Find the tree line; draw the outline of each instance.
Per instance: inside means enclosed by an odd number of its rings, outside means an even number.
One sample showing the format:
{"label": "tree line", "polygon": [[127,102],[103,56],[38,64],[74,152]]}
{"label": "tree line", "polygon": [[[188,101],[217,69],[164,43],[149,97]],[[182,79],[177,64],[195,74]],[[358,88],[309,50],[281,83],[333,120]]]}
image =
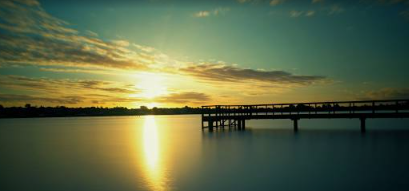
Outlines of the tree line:
{"label": "tree line", "polygon": [[159,108],[155,107],[150,109],[145,106],[138,108],[115,107],[111,108],[105,107],[78,107],[74,108],[62,106],[51,107],[35,106],[31,106],[31,104],[26,104],[25,107],[4,107],[0,104],[0,118],[15,118],[38,117],[60,117],[83,116],[121,116],[144,115],[167,115],[190,114],[201,114],[201,108],[195,108],[186,106],[181,108]]}

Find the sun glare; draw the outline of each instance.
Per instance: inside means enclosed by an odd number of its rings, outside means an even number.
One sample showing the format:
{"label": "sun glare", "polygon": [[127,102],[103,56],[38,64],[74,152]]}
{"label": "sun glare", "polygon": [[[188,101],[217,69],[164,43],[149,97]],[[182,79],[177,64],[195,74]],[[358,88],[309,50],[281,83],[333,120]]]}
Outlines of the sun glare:
{"label": "sun glare", "polygon": [[143,146],[144,154],[143,154],[145,162],[145,170],[146,180],[151,189],[157,191],[163,190],[167,190],[166,180],[165,175],[162,164],[161,157],[161,152],[159,131],[154,116],[146,116],[143,129]]}
{"label": "sun glare", "polygon": [[156,171],[156,169],[159,157],[159,148],[157,127],[153,116],[148,116],[145,118],[144,131],[144,149],[146,162],[149,170],[152,171]]}
{"label": "sun glare", "polygon": [[139,80],[137,85],[136,86],[136,87],[141,89],[142,91],[140,95],[141,96],[145,98],[152,99],[159,96],[167,94],[167,88],[164,84],[165,79],[163,75],[152,73],[144,73],[140,75],[138,75]]}

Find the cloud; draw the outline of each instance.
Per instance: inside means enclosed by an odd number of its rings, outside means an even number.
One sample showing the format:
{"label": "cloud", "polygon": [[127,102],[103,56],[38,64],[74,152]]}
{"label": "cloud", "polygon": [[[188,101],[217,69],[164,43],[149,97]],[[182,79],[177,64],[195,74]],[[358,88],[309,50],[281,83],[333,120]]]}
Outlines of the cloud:
{"label": "cloud", "polygon": [[242,4],[245,3],[255,3],[253,4],[262,3],[267,3],[271,6],[276,6],[282,4],[288,0],[238,0],[236,1]]}
{"label": "cloud", "polygon": [[213,10],[213,14],[217,16],[217,15],[224,14],[225,14],[230,11],[230,8],[226,7],[219,7]]}
{"label": "cloud", "polygon": [[406,0],[361,0],[361,2],[372,3],[382,4],[387,5],[391,5],[403,3],[408,4],[408,1]]}
{"label": "cloud", "polygon": [[269,4],[272,6],[275,6],[283,3],[287,0],[271,0]]}
{"label": "cloud", "polygon": [[138,95],[141,91],[132,84],[128,84],[109,81],[93,80],[78,80],[60,79],[38,78],[31,78],[20,76],[0,76],[0,88],[8,90],[7,92],[19,92],[17,93],[0,94],[0,102],[11,105],[22,105],[26,103],[31,103],[37,105],[46,105],[50,106],[55,105],[75,105],[79,104],[84,105],[106,105],[129,104],[142,103],[147,101],[151,102],[152,101],[160,103],[193,104],[200,104],[211,100],[209,95],[203,93],[191,91],[183,92],[175,92],[170,94],[157,97],[152,100],[147,100]]}
{"label": "cloud", "polygon": [[27,103],[42,103],[63,104],[77,104],[82,102],[83,98],[84,97],[78,96],[68,96],[57,98],[52,98],[48,96],[42,96],[44,97],[38,96],[25,95],[15,94],[0,94],[0,100],[1,102],[10,103],[18,103],[22,104]]}
{"label": "cloud", "polygon": [[331,5],[333,6],[323,8],[323,9],[317,11],[315,10],[306,10],[300,11],[296,10],[292,10],[289,12],[289,16],[293,18],[304,17],[311,17],[315,15],[319,12],[319,13],[323,13],[329,15],[333,15],[343,13],[345,10],[341,6],[337,5]]}
{"label": "cloud", "polygon": [[315,11],[309,10],[311,11],[307,11],[305,14],[305,16],[310,17],[314,16],[315,15]]}
{"label": "cloud", "polygon": [[0,101],[8,103],[12,105],[31,103],[39,105],[56,105],[60,104],[75,105],[79,104],[92,105],[96,104],[96,99],[99,104],[113,104],[114,106],[120,103],[133,103],[142,101],[142,99],[135,97],[142,91],[133,84],[129,84],[111,81],[93,80],[81,80],[61,79],[39,78],[32,78],[21,76],[6,76],[0,75],[0,88],[6,90],[6,92],[19,92],[16,94],[0,94]]}
{"label": "cloud", "polygon": [[245,3],[252,2],[254,0],[236,0],[240,3]]}
{"label": "cloud", "polygon": [[96,35],[81,36],[77,30],[69,28],[69,23],[54,17],[45,12],[38,2],[34,0],[16,1],[0,1],[0,36],[0,58],[2,63],[15,64],[55,65],[86,67],[92,66],[97,67],[131,69],[145,69],[149,68],[148,64],[138,60],[138,53],[129,49],[129,42],[122,40],[118,40],[109,42],[98,39]]}
{"label": "cloud", "polygon": [[196,13],[193,15],[196,17],[202,18],[200,17],[206,17],[210,16],[210,12],[208,11],[200,11]]}
{"label": "cloud", "polygon": [[317,82],[325,80],[326,78],[322,76],[295,75],[288,72],[282,71],[255,70],[253,69],[245,69],[234,66],[223,64],[205,63],[193,65],[181,69],[181,72],[191,75],[204,80],[224,82],[233,82],[240,83],[255,82],[253,81],[274,84],[287,84],[308,85]]}
{"label": "cloud", "polygon": [[383,88],[383,89],[368,91],[364,92],[363,95],[357,97],[362,100],[375,100],[394,99],[408,99],[409,97],[409,88]]}
{"label": "cloud", "polygon": [[66,73],[81,73],[96,74],[113,75],[115,75],[116,74],[112,71],[100,69],[92,69],[74,68],[60,68],[53,67],[49,68],[41,68],[38,70],[43,71],[51,72]]}
{"label": "cloud", "polygon": [[79,80],[61,79],[39,78],[32,78],[21,76],[14,76],[10,75],[8,76],[0,76],[0,87],[9,89],[13,90],[28,91],[52,95],[63,95],[73,91],[77,93],[95,92],[93,93],[99,92],[103,94],[112,94],[120,96],[122,94],[135,94],[140,92],[140,90],[133,86],[129,84],[127,84],[109,81],[93,80]]}
{"label": "cloud", "polygon": [[229,10],[230,12],[230,8],[224,7],[219,7],[217,8],[216,8],[212,10],[200,11],[194,14],[194,17],[202,18],[212,16],[216,16],[224,14],[226,14]]}
{"label": "cloud", "polygon": [[299,11],[293,10],[289,12],[290,17],[295,18],[301,17],[303,16],[307,17],[311,17],[315,15],[316,12],[313,10],[303,11]]}
{"label": "cloud", "polygon": [[195,92],[181,92],[179,93],[173,93],[169,95],[157,98],[157,99],[154,100],[158,102],[171,103],[181,103],[179,104],[186,103],[192,103],[196,104],[200,103],[204,103],[210,100],[211,100],[209,95],[203,93]]}
{"label": "cloud", "polygon": [[299,11],[293,10],[291,11],[290,12],[290,17],[293,17],[294,18],[302,16],[303,12],[304,11]]}
{"label": "cloud", "polygon": [[85,33],[90,36],[93,37],[97,37],[100,36],[96,33],[92,31],[88,30],[86,30]]}
{"label": "cloud", "polygon": [[133,46],[134,46],[138,49],[145,52],[150,53],[154,52],[156,50],[152,47],[139,45],[137,44],[133,44]]}
{"label": "cloud", "polygon": [[274,6],[282,4],[287,0],[271,0],[270,2],[270,6]]}
{"label": "cloud", "polygon": [[312,0],[313,5],[314,4],[319,3],[323,3],[325,1],[323,0]]}
{"label": "cloud", "polygon": [[122,47],[126,47],[130,45],[130,43],[128,41],[124,40],[114,40],[112,41],[113,45],[114,45]]}
{"label": "cloud", "polygon": [[342,6],[336,5],[331,6],[328,10],[328,15],[330,15],[339,14],[344,12],[344,8],[340,7]]}

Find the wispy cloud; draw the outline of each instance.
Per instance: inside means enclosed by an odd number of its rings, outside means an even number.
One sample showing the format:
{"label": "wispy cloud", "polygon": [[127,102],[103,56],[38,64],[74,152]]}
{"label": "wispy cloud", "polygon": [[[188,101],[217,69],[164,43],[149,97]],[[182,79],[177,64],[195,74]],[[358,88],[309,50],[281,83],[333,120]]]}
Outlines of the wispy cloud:
{"label": "wispy cloud", "polygon": [[267,4],[271,6],[276,6],[284,3],[288,0],[238,0],[236,1],[242,4],[246,3],[250,3],[254,4],[263,3]]}
{"label": "wispy cloud", "polygon": [[271,6],[276,6],[281,4],[285,2],[287,0],[271,0],[270,3]]}
{"label": "wispy cloud", "polygon": [[202,18],[212,16],[216,16],[225,14],[230,11],[230,8],[226,7],[220,7],[216,8],[212,10],[207,10],[196,12],[194,15],[194,17]]}
{"label": "wispy cloud", "polygon": [[0,88],[27,93],[9,94],[0,94],[0,102],[5,103],[9,103],[15,105],[21,105],[26,103],[30,103],[38,105],[45,105],[49,106],[61,104],[70,105],[85,104],[90,105],[101,104],[99,105],[124,103],[126,104],[138,102],[154,101],[160,103],[193,104],[202,104],[212,99],[205,93],[190,91],[175,92],[148,100],[137,95],[141,91],[134,85],[109,81],[93,80],[79,80],[61,79],[39,78],[32,78],[21,76],[0,76]]}
{"label": "wispy cloud", "polygon": [[344,8],[339,5],[332,5],[328,10],[328,14],[331,15],[339,14],[344,12],[345,11]]}
{"label": "wispy cloud", "polygon": [[0,101],[4,103],[18,103],[22,104],[27,103],[40,103],[38,104],[44,103],[48,103],[60,105],[70,105],[77,104],[81,103],[84,98],[85,97],[79,96],[66,96],[53,98],[48,96],[34,96],[30,95],[12,94],[0,94]]}
{"label": "wispy cloud", "polygon": [[45,68],[47,67],[42,67],[38,70],[43,71],[51,72],[66,73],[80,73],[95,74],[112,75],[113,75],[115,74],[116,73],[110,70],[98,69],[93,69],[75,68],[72,67],[68,68],[61,68],[53,67]]}
{"label": "wispy cloud", "polygon": [[313,5],[314,4],[319,3],[323,3],[325,1],[323,0],[312,0]]}
{"label": "wispy cloud", "polygon": [[237,0],[237,2],[242,3],[240,4],[247,3],[248,3],[256,1],[257,0]]}
{"label": "wispy cloud", "polygon": [[191,75],[201,79],[214,81],[233,82],[260,82],[276,84],[287,84],[308,85],[317,82],[325,80],[326,78],[322,76],[295,75],[288,72],[282,71],[271,71],[263,70],[245,69],[230,65],[214,63],[200,63],[202,64],[192,65],[181,69],[181,71],[189,75]]}
{"label": "wispy cloud", "polygon": [[383,89],[367,91],[363,92],[364,93],[358,96],[357,95],[358,99],[365,100],[373,100],[392,99],[405,99],[409,98],[409,88],[383,88]]}
{"label": "wispy cloud", "polygon": [[291,10],[289,13],[290,17],[294,18],[303,17],[311,17],[315,15],[316,11],[312,10],[304,11]]}
{"label": "wispy cloud", "polygon": [[314,16],[315,15],[315,11],[311,10],[307,11],[305,14],[305,16],[310,17]]}
{"label": "wispy cloud", "polygon": [[94,103],[105,104],[112,104],[137,102],[143,99],[136,97],[132,97],[129,95],[136,95],[142,91],[134,86],[136,85],[118,82],[97,80],[84,80],[62,79],[38,78],[32,78],[21,76],[6,76],[0,75],[0,88],[7,90],[6,92],[20,92],[17,94],[0,94],[0,102],[9,103],[15,105],[27,103],[31,103],[39,105],[56,105],[60,104],[73,105],[81,104],[94,105]]}
{"label": "wispy cloud", "polygon": [[406,0],[362,0],[359,2],[370,3],[374,3],[387,5],[402,4],[400,3],[408,4],[408,1]]}
{"label": "wispy cloud", "polygon": [[160,97],[155,99],[156,102],[173,103],[189,103],[198,104],[205,103],[210,100],[211,100],[210,96],[206,94],[198,92],[180,92],[178,93],[173,93],[166,96]]}
{"label": "wispy cloud", "polygon": [[293,18],[304,17],[312,17],[318,13],[321,14],[331,15],[335,15],[343,13],[345,10],[344,8],[339,5],[331,5],[333,6],[326,7],[316,10],[292,10],[289,12],[289,16]]}
{"label": "wispy cloud", "polygon": [[302,14],[303,16],[303,11],[299,11],[293,10],[289,12],[290,16],[291,17],[296,18],[301,16]]}
{"label": "wispy cloud", "polygon": [[85,33],[90,36],[93,37],[97,37],[100,36],[96,33],[92,31],[88,30],[87,29]]}
{"label": "wispy cloud", "polygon": [[88,92],[92,92],[104,94],[114,94],[120,96],[120,94],[134,94],[140,92],[140,90],[130,84],[126,84],[117,82],[97,80],[79,80],[61,79],[39,78],[32,78],[21,76],[12,76],[14,75],[4,76],[0,75],[0,87],[9,89],[13,90],[30,91],[36,91],[47,94],[52,95],[62,95],[67,93],[66,89],[67,90],[71,90],[69,92],[83,93]]}
{"label": "wispy cloud", "polygon": [[206,17],[210,16],[210,12],[208,11],[200,11],[194,14],[195,17],[203,18],[201,17]]}

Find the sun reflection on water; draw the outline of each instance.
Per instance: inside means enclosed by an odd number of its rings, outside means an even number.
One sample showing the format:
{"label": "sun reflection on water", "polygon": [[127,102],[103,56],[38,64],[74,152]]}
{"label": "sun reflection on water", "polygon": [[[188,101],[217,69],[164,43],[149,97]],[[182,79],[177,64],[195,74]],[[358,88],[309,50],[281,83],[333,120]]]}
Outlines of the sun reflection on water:
{"label": "sun reflection on water", "polygon": [[152,190],[167,190],[167,187],[165,178],[164,171],[161,165],[161,154],[158,129],[154,116],[146,116],[145,118],[143,132],[143,140],[145,167],[145,174],[147,182]]}

